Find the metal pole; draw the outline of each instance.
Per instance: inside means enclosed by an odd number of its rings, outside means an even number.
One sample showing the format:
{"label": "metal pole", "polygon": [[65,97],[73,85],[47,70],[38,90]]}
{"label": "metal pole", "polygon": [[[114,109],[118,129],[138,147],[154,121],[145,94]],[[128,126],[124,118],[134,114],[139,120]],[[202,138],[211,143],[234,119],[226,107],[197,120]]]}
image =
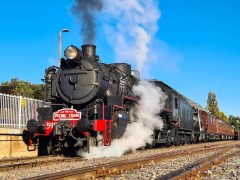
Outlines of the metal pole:
{"label": "metal pole", "polygon": [[22,116],[21,112],[22,108],[21,106],[22,100],[22,96],[19,97],[19,100],[18,109],[19,107],[18,112],[18,122],[19,120],[18,124],[19,122],[18,126],[19,124],[19,129],[21,129],[21,119],[22,121],[21,114]]}
{"label": "metal pole", "polygon": [[59,68],[61,64],[61,60],[62,46],[62,29],[59,33],[58,44],[58,54]]}
{"label": "metal pole", "polygon": [[59,68],[61,64],[62,50],[62,32],[68,32],[71,30],[67,29],[63,29],[59,31],[58,42],[58,54]]}

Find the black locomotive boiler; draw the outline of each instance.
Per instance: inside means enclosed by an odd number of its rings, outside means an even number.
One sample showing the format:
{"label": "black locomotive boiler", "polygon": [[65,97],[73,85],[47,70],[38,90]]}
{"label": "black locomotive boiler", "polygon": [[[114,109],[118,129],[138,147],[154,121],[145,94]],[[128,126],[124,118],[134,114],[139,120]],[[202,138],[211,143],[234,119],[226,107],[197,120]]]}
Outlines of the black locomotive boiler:
{"label": "black locomotive boiler", "polygon": [[137,84],[139,76],[139,72],[131,70],[131,65],[124,63],[105,64],[100,62],[99,56],[96,55],[96,46],[92,45],[83,45],[81,49],[71,45],[67,47],[64,53],[66,59],[62,58],[60,67],[50,66],[45,72],[45,98],[48,103],[45,107],[37,109],[38,113],[38,120],[33,119],[28,121],[27,128],[23,133],[23,137],[24,141],[28,146],[38,147],[38,154],[41,155],[62,153],[68,155],[76,155],[79,150],[89,151],[90,145],[98,145],[100,142],[107,146],[111,144],[112,138],[120,138],[123,134],[129,120],[129,112],[132,106],[137,100],[132,91],[133,85]]}

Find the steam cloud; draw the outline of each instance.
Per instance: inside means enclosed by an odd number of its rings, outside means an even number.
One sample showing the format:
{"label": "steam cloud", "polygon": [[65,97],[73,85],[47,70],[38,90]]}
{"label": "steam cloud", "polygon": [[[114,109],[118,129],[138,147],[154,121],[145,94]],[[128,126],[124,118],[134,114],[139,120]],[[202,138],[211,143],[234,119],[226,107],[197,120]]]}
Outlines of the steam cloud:
{"label": "steam cloud", "polygon": [[[131,64],[135,64],[137,69],[142,73],[146,68],[146,63],[152,60],[158,60],[159,57],[154,47],[158,47],[154,44],[156,41],[156,34],[158,30],[158,21],[160,18],[160,11],[156,0],[75,0],[73,7],[73,12],[76,16],[81,24],[84,43],[93,43],[95,39],[95,30],[96,26],[95,17],[95,13],[102,10],[102,17],[97,20],[101,21],[106,32],[106,37],[108,40],[115,53],[117,61],[123,62],[127,62]],[[154,129],[161,129],[162,125],[162,121],[159,115],[165,104],[166,96],[161,89],[146,81],[140,81],[138,85],[133,87],[133,91],[135,95],[141,97],[137,105],[132,109],[132,113],[130,114],[132,123],[129,123],[123,136],[119,139],[114,139],[111,146],[90,147],[90,153],[80,154],[85,157],[90,158],[119,156],[128,151],[134,150],[138,148],[143,147],[148,143],[152,143],[152,136],[154,132]]]}
{"label": "steam cloud", "polygon": [[101,11],[102,7],[102,1],[100,0],[75,0],[72,9],[72,13],[76,16],[78,20],[81,25],[81,31],[83,39],[83,42],[87,44],[88,43],[93,44],[95,41],[95,33],[96,25],[95,14],[97,11]]}
{"label": "steam cloud", "polygon": [[154,86],[152,83],[145,81],[141,81],[138,85],[133,87],[133,91],[136,95],[140,97],[138,104],[133,108],[134,116],[131,114],[132,123],[128,124],[127,128],[122,138],[113,140],[112,145],[110,146],[91,147],[91,152],[83,155],[84,157],[91,158],[104,157],[119,156],[130,150],[134,150],[138,148],[143,147],[148,143],[152,143],[152,135],[155,129],[161,129],[162,125],[162,121],[159,115],[160,110],[164,108],[166,96],[159,87]]}
{"label": "steam cloud", "polygon": [[136,64],[138,70],[142,71],[146,62],[151,59],[149,57],[151,53],[155,53],[149,48],[158,30],[158,21],[160,18],[160,12],[157,1],[155,0],[103,0],[105,3],[105,7],[103,11],[106,15],[107,19],[103,20],[109,22],[106,26],[106,32],[109,42],[114,49],[117,61],[121,61],[128,62],[132,64]]}

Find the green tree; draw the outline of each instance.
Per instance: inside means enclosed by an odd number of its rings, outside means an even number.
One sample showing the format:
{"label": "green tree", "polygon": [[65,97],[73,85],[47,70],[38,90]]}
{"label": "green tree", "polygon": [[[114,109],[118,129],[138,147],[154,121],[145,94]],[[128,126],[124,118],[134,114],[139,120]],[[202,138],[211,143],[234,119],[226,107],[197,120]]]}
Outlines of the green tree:
{"label": "green tree", "polygon": [[2,93],[15,95],[33,98],[38,99],[43,99],[44,97],[44,85],[40,84],[38,85],[34,85],[27,81],[20,80],[16,78],[14,78],[9,81],[3,82],[2,83],[0,87],[0,92]]}
{"label": "green tree", "polygon": [[217,116],[219,116],[219,109],[217,100],[216,95],[215,93],[211,92],[208,93],[207,105],[207,109],[213,114]]}
{"label": "green tree", "polygon": [[223,112],[222,112],[219,110],[217,98],[215,93],[211,92],[208,93],[207,105],[207,109],[213,114],[217,117],[221,119],[228,124],[230,124],[230,122],[228,116]]}
{"label": "green tree", "polygon": [[230,124],[229,119],[225,114],[224,112],[219,112],[218,118],[219,117],[221,119],[222,119],[228,124]]}
{"label": "green tree", "polygon": [[236,116],[236,117],[232,115],[229,116],[229,121],[231,125],[232,125],[239,130],[240,130],[240,117]]}
{"label": "green tree", "polygon": [[44,85],[42,84],[38,84],[36,85],[32,85],[33,93],[33,98],[36,99],[44,99]]}

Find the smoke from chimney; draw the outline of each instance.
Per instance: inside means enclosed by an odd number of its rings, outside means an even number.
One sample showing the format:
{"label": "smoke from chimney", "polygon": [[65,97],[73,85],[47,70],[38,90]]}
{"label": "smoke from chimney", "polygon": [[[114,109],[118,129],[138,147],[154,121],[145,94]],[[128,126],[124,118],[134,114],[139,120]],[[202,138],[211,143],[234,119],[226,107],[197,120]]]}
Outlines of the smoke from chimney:
{"label": "smoke from chimney", "polygon": [[72,12],[76,17],[79,22],[80,22],[81,26],[81,32],[84,44],[94,44],[95,40],[95,36],[96,32],[95,33],[96,25],[95,13],[102,10],[102,5],[103,5],[101,0],[75,0],[72,7]]}

